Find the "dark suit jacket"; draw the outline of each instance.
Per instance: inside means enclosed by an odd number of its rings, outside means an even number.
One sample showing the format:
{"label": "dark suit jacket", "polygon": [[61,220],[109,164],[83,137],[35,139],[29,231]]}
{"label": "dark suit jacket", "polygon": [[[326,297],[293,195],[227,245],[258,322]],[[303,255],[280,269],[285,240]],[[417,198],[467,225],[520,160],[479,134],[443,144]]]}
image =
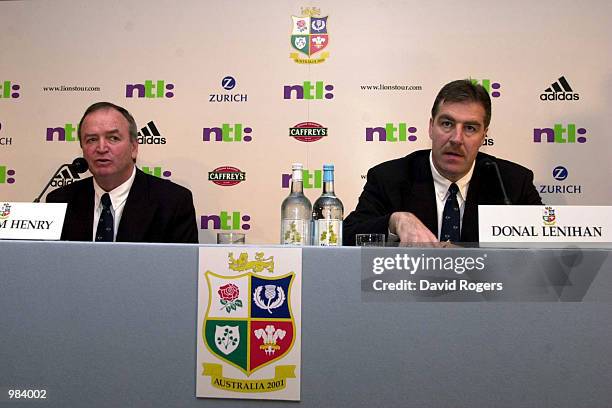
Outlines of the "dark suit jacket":
{"label": "dark suit jacket", "polygon": [[[367,180],[355,211],[344,220],[343,237],[343,245],[355,245],[355,235],[359,233],[388,233],[389,218],[393,212],[406,211],[415,214],[437,237],[438,231],[438,220],[435,193],[429,159],[430,150],[420,150],[412,153],[405,157],[379,164],[368,171]],[[482,165],[485,158],[497,162],[507,194],[512,204],[523,205],[542,205],[541,199],[533,183],[533,173],[528,169],[517,164],[478,152],[476,163],[468,191],[461,228],[461,242],[478,242],[478,205],[493,205],[504,204],[502,191],[493,168]]]}
{"label": "dark suit jacket", "polygon": [[[134,181],[125,204],[116,237],[116,241],[129,242],[192,243],[198,243],[198,235],[194,205],[191,192],[187,189],[169,181],[148,175],[137,169]],[[68,203],[61,239],[72,241],[92,241],[93,233],[94,191],[92,177],[85,179],[55,190],[49,193],[46,202],[63,202]]]}

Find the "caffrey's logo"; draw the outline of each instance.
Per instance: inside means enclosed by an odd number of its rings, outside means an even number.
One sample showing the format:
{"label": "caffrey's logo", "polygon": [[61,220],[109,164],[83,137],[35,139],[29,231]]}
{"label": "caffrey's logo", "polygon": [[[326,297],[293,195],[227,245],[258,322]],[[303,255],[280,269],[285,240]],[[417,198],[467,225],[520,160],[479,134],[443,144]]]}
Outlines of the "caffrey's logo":
{"label": "caffrey's logo", "polygon": [[542,215],[543,222],[545,226],[551,226],[556,224],[556,222],[555,209],[551,206],[545,206],[543,212],[543,217]]}
{"label": "caffrey's logo", "polygon": [[229,166],[222,166],[208,172],[208,180],[212,182],[217,185],[226,187],[236,185],[246,180],[246,173],[235,167]]}
{"label": "caffrey's logo", "polygon": [[293,272],[274,278],[250,272],[236,276],[224,276],[208,271],[204,275],[207,282],[210,301],[207,308],[201,333],[206,347],[218,359],[231,365],[248,376],[260,369],[282,358],[293,349],[295,337],[295,323],[291,307],[292,286],[295,276]]}
{"label": "caffrey's logo", "polygon": [[[321,12],[319,8],[313,7],[301,8],[301,16],[292,16],[291,46],[300,53],[292,52],[289,57],[299,64],[316,64],[324,62],[329,56],[328,52],[322,52],[329,44],[328,20],[328,16],[321,16]],[[300,58],[300,54],[304,55],[308,58]],[[321,52],[321,53],[314,58],[313,55]]]}
{"label": "caffrey's logo", "polygon": [[314,142],[319,140],[328,135],[328,128],[324,127],[320,124],[315,122],[302,122],[297,124],[289,129],[289,135],[295,139],[302,142]]}
{"label": "caffrey's logo", "polygon": [[10,215],[11,205],[8,203],[3,203],[1,207],[0,205],[0,219],[6,219]]}

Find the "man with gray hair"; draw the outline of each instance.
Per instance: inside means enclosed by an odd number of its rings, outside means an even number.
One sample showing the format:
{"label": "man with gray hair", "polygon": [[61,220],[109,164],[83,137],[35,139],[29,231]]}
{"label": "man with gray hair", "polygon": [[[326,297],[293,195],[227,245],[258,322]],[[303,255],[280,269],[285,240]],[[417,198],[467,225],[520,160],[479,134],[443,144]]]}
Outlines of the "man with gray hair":
{"label": "man with gray hair", "polygon": [[61,239],[75,241],[108,241],[198,243],[197,227],[192,195],[188,189],[171,182],[144,173],[135,166],[138,151],[137,128],[132,115],[125,109],[109,102],[98,102],[88,107],[79,123],[78,136],[83,155],[93,176],[53,191],[47,195],[46,202],[66,202],[68,206]]}

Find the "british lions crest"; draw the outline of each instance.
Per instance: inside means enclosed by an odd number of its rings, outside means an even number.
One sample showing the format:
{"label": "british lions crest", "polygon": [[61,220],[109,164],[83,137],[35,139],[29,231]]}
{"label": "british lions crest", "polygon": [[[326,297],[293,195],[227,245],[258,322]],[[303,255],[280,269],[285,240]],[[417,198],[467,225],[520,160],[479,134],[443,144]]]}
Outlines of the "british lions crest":
{"label": "british lions crest", "polygon": [[299,53],[291,53],[290,56],[296,63],[305,64],[314,64],[324,62],[329,56],[329,52],[321,52],[329,45],[328,16],[321,16],[320,9],[313,7],[311,8],[302,8],[302,16],[292,16],[292,26],[291,43],[291,47],[308,58],[300,58]]}
{"label": "british lions crest", "polygon": [[223,276],[207,271],[205,276],[209,290],[209,301],[202,330],[202,335],[206,348],[219,359],[239,369],[247,376],[283,357],[292,349],[294,341],[295,325],[290,302],[292,284],[295,274],[291,273],[273,278],[252,273],[247,273],[233,277]]}
{"label": "british lions crest", "polygon": [[554,225],[556,224],[556,220],[555,209],[551,206],[545,206],[543,212],[542,221],[543,219],[544,225],[549,226]]}
{"label": "british lions crest", "polygon": [[235,248],[226,246],[199,248],[197,345],[196,368],[196,396],[211,398],[247,398],[251,399],[300,400],[301,362],[301,286],[302,254],[300,248],[266,248],[242,247],[237,253]]}
{"label": "british lions crest", "polygon": [[6,202],[0,206],[0,219],[4,219],[9,217],[11,211],[11,207],[10,203]]}

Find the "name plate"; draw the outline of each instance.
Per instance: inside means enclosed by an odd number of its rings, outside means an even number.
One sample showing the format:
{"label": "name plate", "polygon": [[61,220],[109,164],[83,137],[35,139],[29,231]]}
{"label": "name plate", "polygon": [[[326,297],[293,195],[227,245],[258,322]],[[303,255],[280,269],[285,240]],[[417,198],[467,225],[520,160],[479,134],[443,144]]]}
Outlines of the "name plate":
{"label": "name plate", "polygon": [[44,203],[0,202],[0,239],[15,239],[56,240],[60,239],[67,206],[67,203]]}
{"label": "name plate", "polygon": [[480,205],[478,209],[479,215],[479,242],[612,242],[612,206],[509,206],[505,205],[491,206]]}

